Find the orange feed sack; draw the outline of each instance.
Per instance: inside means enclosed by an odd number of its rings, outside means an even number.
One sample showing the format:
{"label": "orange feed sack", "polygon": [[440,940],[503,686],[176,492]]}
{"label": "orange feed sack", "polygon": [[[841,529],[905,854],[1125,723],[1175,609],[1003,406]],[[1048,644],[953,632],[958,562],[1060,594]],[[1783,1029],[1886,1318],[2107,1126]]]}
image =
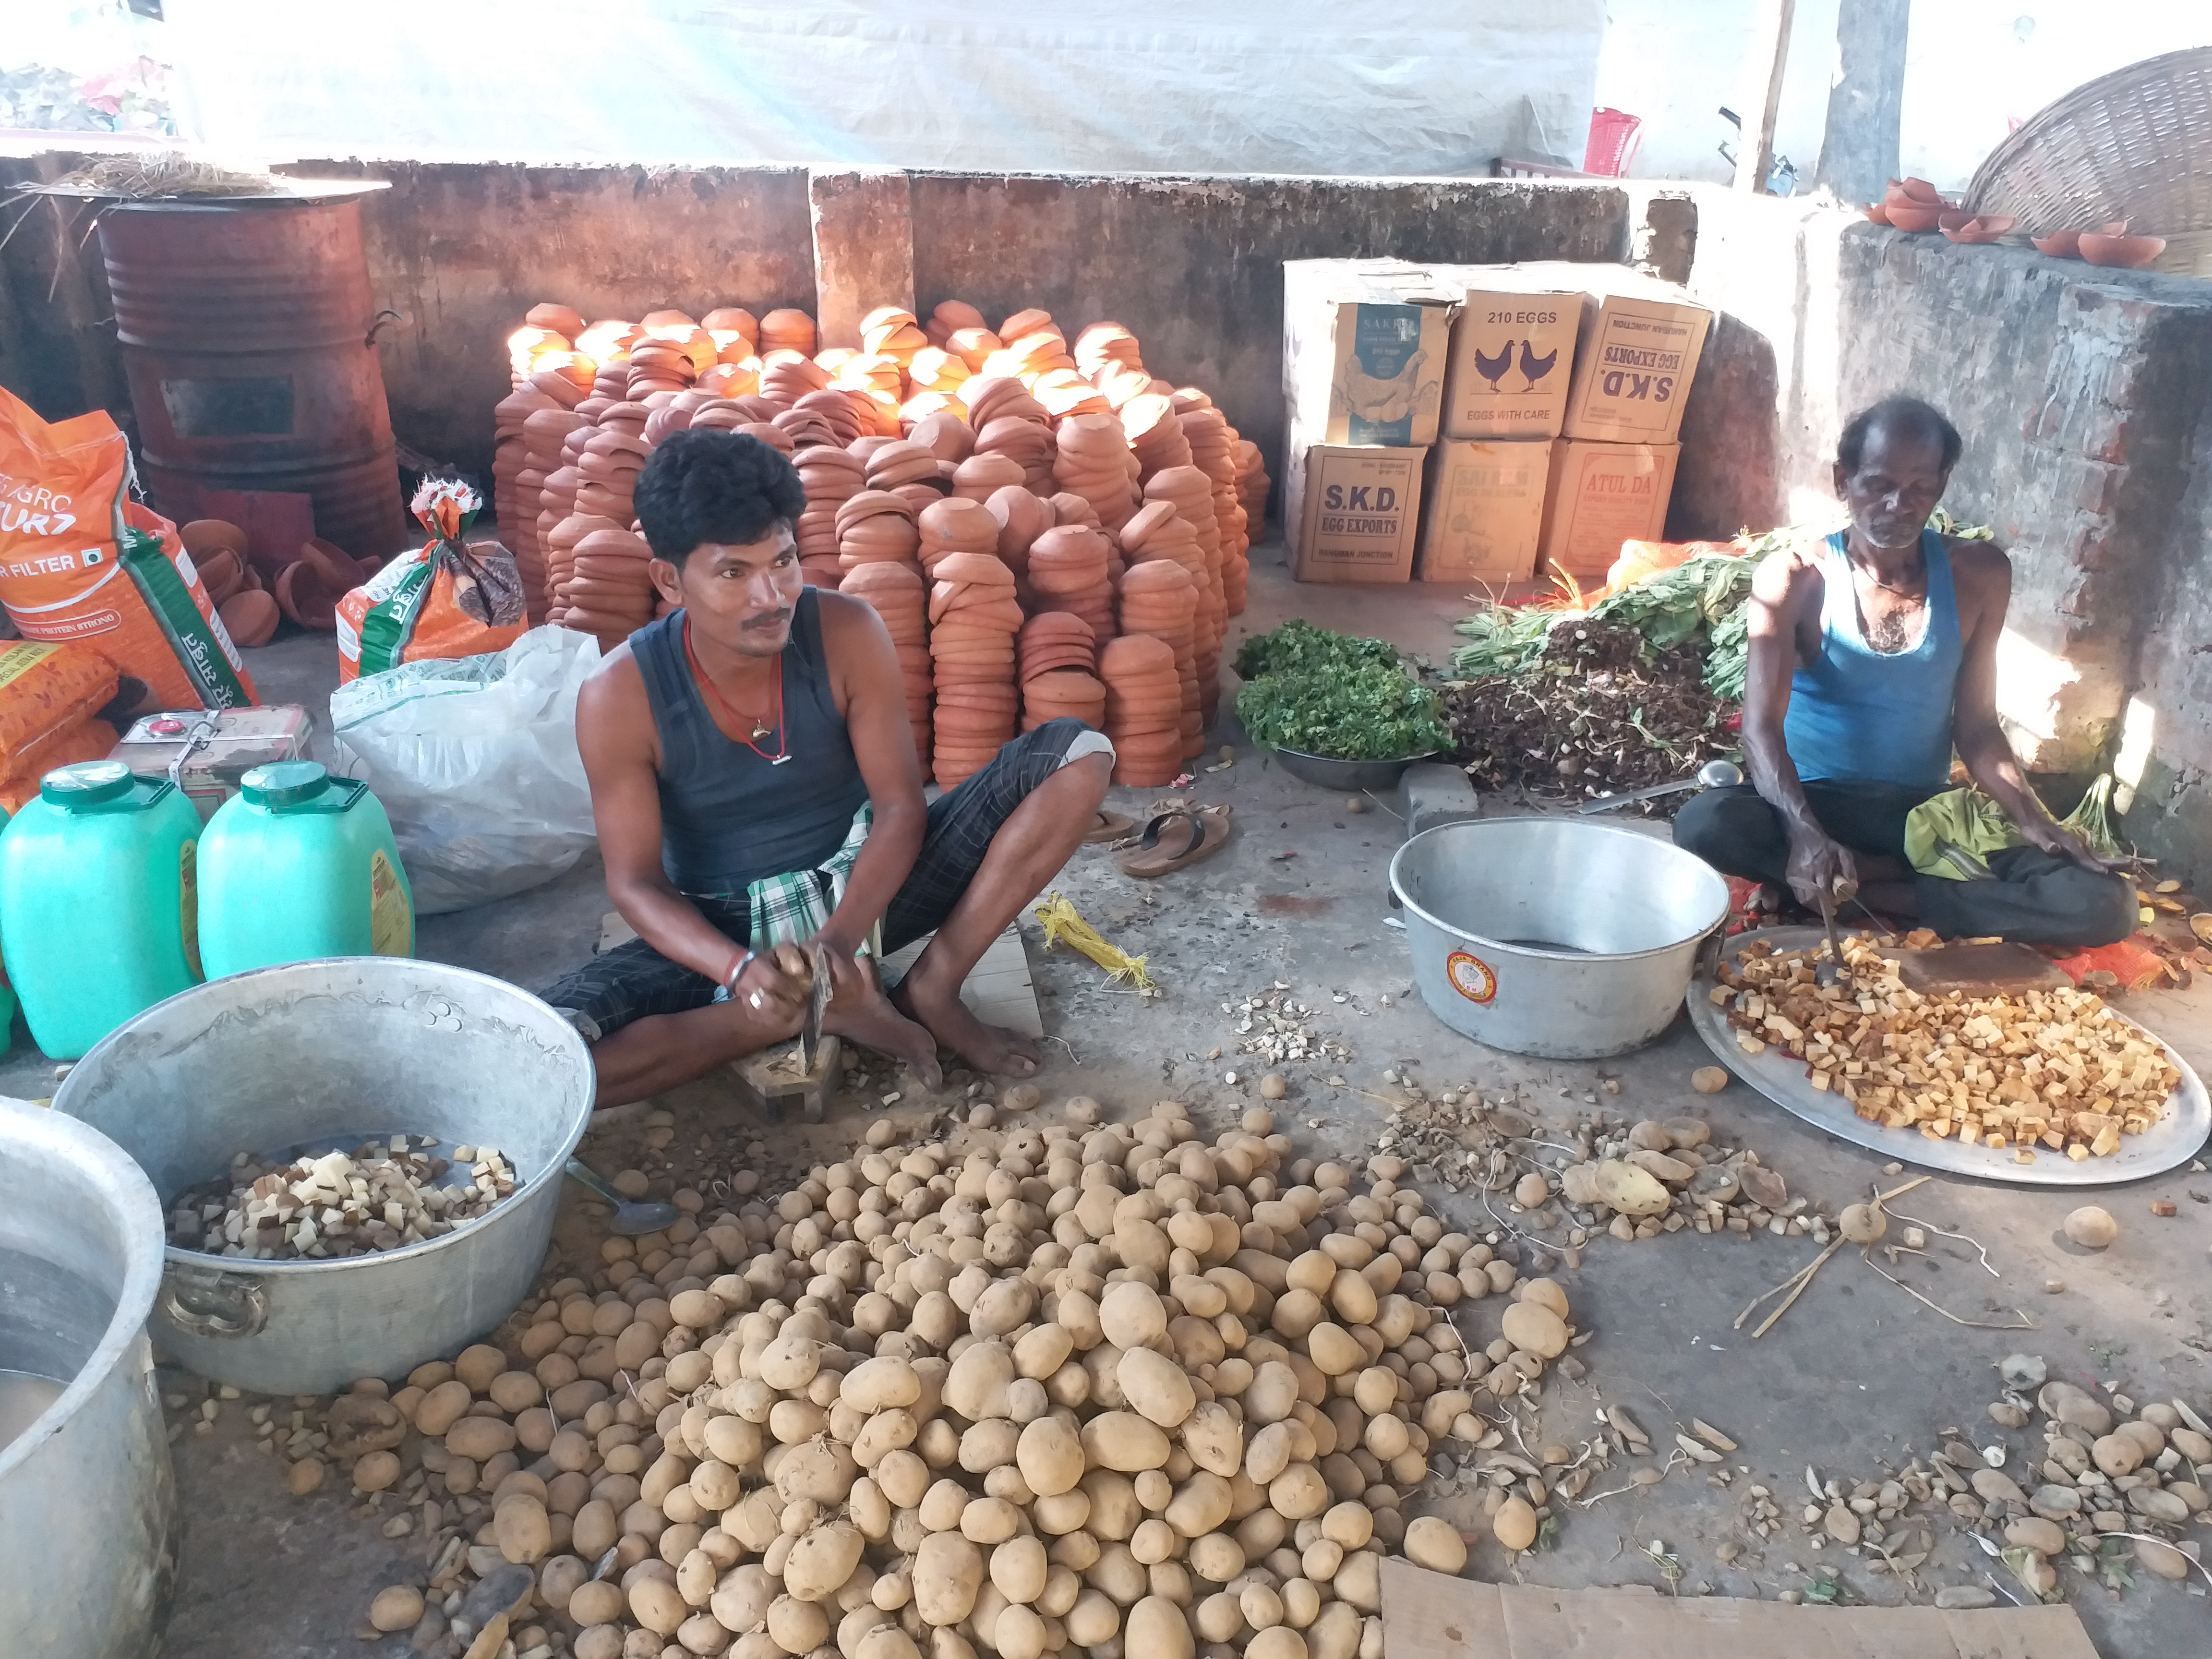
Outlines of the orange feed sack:
{"label": "orange feed sack", "polygon": [[147,688],[134,709],[238,707],[254,702],[254,690],[173,525],[128,499],[132,477],[127,440],[101,410],[52,425],[0,387],[0,601],[26,640],[74,642],[98,653],[118,673]]}
{"label": "orange feed sack", "polygon": [[58,731],[84,720],[115,698],[118,690],[118,673],[104,658],[84,647],[24,640],[0,645],[0,772],[19,770],[18,759]]}
{"label": "orange feed sack", "polygon": [[40,781],[49,771],[74,763],[106,758],[120,742],[115,729],[98,719],[80,718],[51,733],[27,749],[9,756],[9,770],[0,777],[0,805],[11,814],[20,811],[25,804],[38,794]]}

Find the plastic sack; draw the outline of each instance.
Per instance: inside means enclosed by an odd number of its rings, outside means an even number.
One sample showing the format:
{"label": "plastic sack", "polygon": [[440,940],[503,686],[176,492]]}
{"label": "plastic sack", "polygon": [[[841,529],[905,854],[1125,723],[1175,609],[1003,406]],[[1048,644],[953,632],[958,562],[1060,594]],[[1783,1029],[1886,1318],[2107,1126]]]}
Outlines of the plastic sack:
{"label": "plastic sack", "polygon": [[0,601],[26,640],[82,643],[146,690],[130,709],[244,707],[256,702],[252,684],[173,524],[128,499],[134,479],[128,442],[108,415],[98,410],[52,424],[0,386]]}
{"label": "plastic sack", "polygon": [[433,538],[422,550],[393,558],[363,585],[347,592],[336,608],[341,683],[428,659],[462,659],[499,652],[518,640],[528,627],[522,580],[512,553],[496,542],[469,544],[463,539],[482,504],[475,489],[458,480],[432,478],[419,486],[411,509]]}
{"label": "plastic sack", "polygon": [[417,661],[342,685],[331,694],[331,714],[339,770],[368,781],[389,817],[409,875],[418,915],[467,908],[526,890],[565,873],[596,841],[590,793],[574,733],[578,690],[598,666],[600,651],[592,637],[549,625],[530,631],[504,651],[487,655]]}

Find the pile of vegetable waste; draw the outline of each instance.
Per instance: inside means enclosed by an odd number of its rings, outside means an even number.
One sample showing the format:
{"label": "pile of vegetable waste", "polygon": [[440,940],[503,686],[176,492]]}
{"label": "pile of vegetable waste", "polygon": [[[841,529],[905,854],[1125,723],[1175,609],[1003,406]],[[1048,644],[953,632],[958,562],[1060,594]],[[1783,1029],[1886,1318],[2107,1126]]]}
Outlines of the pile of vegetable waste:
{"label": "pile of vegetable waste", "polygon": [[1236,672],[1247,682],[1236,696],[1237,713],[1255,743],[1341,760],[1384,760],[1438,752],[1452,746],[1438,692],[1419,678],[1419,670],[1384,641],[1344,635],[1295,618],[1243,644],[1235,660]]}

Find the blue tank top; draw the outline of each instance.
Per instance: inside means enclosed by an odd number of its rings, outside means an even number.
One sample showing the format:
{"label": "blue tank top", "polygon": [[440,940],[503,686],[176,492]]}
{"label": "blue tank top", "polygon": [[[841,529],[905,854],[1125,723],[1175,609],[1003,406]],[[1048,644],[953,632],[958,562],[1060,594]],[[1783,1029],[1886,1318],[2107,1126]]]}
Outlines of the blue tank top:
{"label": "blue tank top", "polygon": [[1949,555],[1938,533],[1923,530],[1920,544],[1926,569],[1926,617],[1921,639],[1911,649],[1888,654],[1874,650],[1863,638],[1844,532],[1828,538],[1820,559],[1824,584],[1820,653],[1815,661],[1796,670],[1784,728],[1786,749],[1802,779],[1884,782],[1939,791],[1948,782],[1953,750],[1953,714],[1962,644]]}
{"label": "blue tank top", "polygon": [[767,757],[725,735],[715,724],[689,666],[684,644],[684,612],[678,611],[631,635],[629,642],[649,699],[661,751],[659,786],[665,872],[680,892],[735,896],[762,878],[819,867],[842,843],[867,793],[832,692],[821,629],[818,592],[811,586],[802,589],[781,664],[785,748],[791,758],[777,766],[773,738],[763,744]]}

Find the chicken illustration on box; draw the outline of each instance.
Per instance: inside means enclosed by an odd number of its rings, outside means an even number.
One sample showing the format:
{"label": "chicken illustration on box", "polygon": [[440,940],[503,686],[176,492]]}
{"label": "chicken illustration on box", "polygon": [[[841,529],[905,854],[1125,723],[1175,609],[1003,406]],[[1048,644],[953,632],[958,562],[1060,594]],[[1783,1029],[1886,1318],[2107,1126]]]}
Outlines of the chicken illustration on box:
{"label": "chicken illustration on box", "polygon": [[1524,392],[1534,392],[1537,382],[1549,375],[1560,354],[1557,346],[1549,353],[1539,358],[1532,350],[1532,342],[1523,341],[1520,344],[1519,369],[1526,382]]}
{"label": "chicken illustration on box", "polygon": [[1473,351],[1473,362],[1478,375],[1488,383],[1492,396],[1498,395],[1500,390],[1498,382],[1510,369],[1513,362],[1515,341],[1505,340],[1495,355],[1485,355],[1478,348]]}

